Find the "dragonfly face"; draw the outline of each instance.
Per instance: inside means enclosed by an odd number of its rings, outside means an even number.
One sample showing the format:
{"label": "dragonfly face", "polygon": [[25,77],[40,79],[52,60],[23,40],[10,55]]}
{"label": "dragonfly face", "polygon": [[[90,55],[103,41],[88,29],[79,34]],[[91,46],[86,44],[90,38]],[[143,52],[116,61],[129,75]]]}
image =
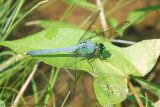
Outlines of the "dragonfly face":
{"label": "dragonfly face", "polygon": [[101,51],[106,48],[105,47],[102,43],[97,44],[96,42],[98,49],[98,51]]}
{"label": "dragonfly face", "polygon": [[94,51],[95,56],[102,56],[99,54],[102,54],[104,49],[105,49],[105,46],[101,43],[97,44],[99,43],[96,43],[97,49],[96,47],[95,53]]}

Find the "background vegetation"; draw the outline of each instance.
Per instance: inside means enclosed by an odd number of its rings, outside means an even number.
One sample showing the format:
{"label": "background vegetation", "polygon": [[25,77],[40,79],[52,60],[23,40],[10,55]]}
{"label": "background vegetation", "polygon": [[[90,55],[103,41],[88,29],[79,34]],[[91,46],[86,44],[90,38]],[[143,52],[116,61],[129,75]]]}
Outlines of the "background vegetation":
{"label": "background vegetation", "polygon": [[[104,9],[106,25],[102,22],[101,15],[98,21],[93,25],[91,30],[95,32],[100,32],[104,30],[115,26],[128,20],[131,23],[122,29],[118,29],[116,35],[104,36],[108,39],[112,38],[111,40],[116,46],[125,47],[145,39],[152,39],[159,38],[160,26],[160,14],[159,16],[160,5],[159,0],[154,0],[150,1],[144,0],[128,0],[130,1],[122,0],[104,0],[101,2],[103,6],[98,5],[96,0],[54,0],[44,1],[34,0],[30,1],[24,0],[17,0],[13,2],[12,0],[0,0],[0,35],[1,43],[6,43],[2,41],[19,39],[45,29],[59,27],[69,27],[86,29],[86,28],[90,23],[92,19],[90,17],[100,9]],[[97,100],[93,87],[93,78],[88,72],[76,72],[80,75],[76,84],[76,90],[74,94],[73,91],[75,88],[75,71],[62,68],[53,67],[30,57],[24,57],[24,55],[17,54],[9,49],[1,46],[0,61],[0,105],[7,106],[15,105],[22,106],[44,106],[48,107],[53,106],[83,107],[96,107],[100,106]],[[134,87],[129,83],[131,90],[124,102],[114,105],[117,107],[133,107],[142,106],[151,107],[155,106],[159,107],[160,88],[158,84],[160,84],[159,75],[160,66],[158,58],[157,62],[153,69],[144,77],[137,77],[131,76],[130,80]],[[138,98],[135,98],[135,93],[137,93],[141,100],[137,104]],[[130,44],[119,43],[119,39],[123,40]],[[20,46],[16,46],[16,50],[22,51]],[[153,51],[148,48],[148,53]],[[13,41],[9,46],[13,47]],[[134,89],[137,91],[134,93]]]}

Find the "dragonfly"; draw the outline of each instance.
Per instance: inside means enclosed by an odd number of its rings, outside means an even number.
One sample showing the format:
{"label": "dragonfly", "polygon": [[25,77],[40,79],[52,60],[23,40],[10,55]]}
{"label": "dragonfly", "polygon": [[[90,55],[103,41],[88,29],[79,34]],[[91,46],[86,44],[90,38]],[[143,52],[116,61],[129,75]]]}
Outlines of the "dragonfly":
{"label": "dragonfly", "polygon": [[83,39],[85,35],[86,35],[88,31],[97,19],[99,15],[100,11],[99,11],[93,16],[95,16],[94,20],[93,20],[84,33],[78,42],[78,44],[77,45],[64,48],[59,48],[49,49],[35,50],[27,52],[26,55],[36,56],[39,55],[44,55],[50,53],[65,52],[73,52],[74,54],[78,54],[80,56],[87,56],[91,58],[94,56],[95,56],[101,51],[105,48],[104,47],[103,43],[94,43],[90,40],[87,40],[90,38],[83,40]]}
{"label": "dragonfly", "polygon": [[[107,47],[105,47],[103,43],[95,43],[91,41],[91,37],[92,38],[96,36],[110,31],[114,29],[118,29],[123,26],[126,25],[126,22],[113,28],[110,28],[110,29],[96,34],[90,37],[86,38],[85,39],[85,34],[86,36],[91,27],[97,19],[99,15],[100,11],[99,11],[92,17],[94,17],[93,21],[90,24],[86,30],[81,37],[76,45],[63,48],[57,48],[49,49],[33,50],[26,53],[26,55],[35,56],[43,55],[48,54],[60,53],[63,52],[68,53],[72,53],[81,57],[84,57],[88,59],[97,58],[101,59],[102,60],[101,54],[105,49],[106,51]],[[101,72],[99,71],[102,71],[97,69],[96,71],[100,74]],[[98,66],[95,63],[94,65],[90,65],[93,67],[94,66]],[[103,80],[105,81],[105,78],[104,80],[103,77],[102,75],[102,82]],[[106,81],[106,84],[105,85],[109,88]],[[97,68],[99,67],[95,67]]]}
{"label": "dragonfly", "polygon": [[104,45],[101,43],[98,44],[97,42],[96,44],[89,40],[87,40],[83,42],[78,44],[78,45],[68,47],[64,48],[47,49],[37,50],[30,51],[25,54],[28,55],[34,56],[39,55],[44,55],[48,53],[52,53],[63,52],[73,52],[74,54],[78,54],[80,56],[84,56],[88,57],[86,56],[90,57],[97,56],[94,54],[97,54],[104,49]]}
{"label": "dragonfly", "polygon": [[118,29],[129,23],[128,21],[124,22],[125,23],[120,24],[113,28],[110,28],[110,29],[96,34],[88,38],[83,40],[84,37],[93,24],[97,19],[100,11],[97,12],[99,13],[97,13],[95,18],[87,29],[82,36],[78,42],[78,44],[77,45],[63,48],[56,48],[50,49],[34,50],[30,51],[25,54],[28,55],[33,56],[44,55],[50,53],[51,53],[55,54],[53,53],[64,52],[69,52],[67,53],[71,52],[80,56],[83,56],[91,58],[96,56],[101,54],[99,53],[102,52],[105,48],[103,44],[104,43],[93,43],[90,39],[98,35],[101,35],[105,33],[110,31],[110,32],[116,29]]}

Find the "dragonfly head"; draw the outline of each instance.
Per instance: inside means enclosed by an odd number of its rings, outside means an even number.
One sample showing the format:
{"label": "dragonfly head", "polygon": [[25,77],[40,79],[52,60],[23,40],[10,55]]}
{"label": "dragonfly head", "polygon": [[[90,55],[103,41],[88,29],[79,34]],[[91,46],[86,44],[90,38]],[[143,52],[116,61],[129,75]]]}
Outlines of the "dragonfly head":
{"label": "dragonfly head", "polygon": [[99,45],[100,49],[104,49],[106,47],[101,43],[99,43]]}
{"label": "dragonfly head", "polygon": [[100,51],[104,49],[105,47],[102,43],[99,43],[98,45],[97,43],[98,49],[96,50]]}

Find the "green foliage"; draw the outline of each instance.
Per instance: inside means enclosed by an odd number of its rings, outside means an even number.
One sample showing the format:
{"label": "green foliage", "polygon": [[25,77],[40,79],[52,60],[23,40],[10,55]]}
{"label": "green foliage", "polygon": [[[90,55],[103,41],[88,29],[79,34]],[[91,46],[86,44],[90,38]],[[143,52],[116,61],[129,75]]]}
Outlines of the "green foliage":
{"label": "green foliage", "polygon": [[134,24],[142,22],[144,19],[148,14],[148,13],[153,11],[158,10],[160,9],[160,6],[158,5],[154,5],[156,6],[149,6],[139,9],[137,9],[131,12],[126,20],[130,21],[132,25],[133,24]]}
{"label": "green foliage", "polygon": [[[1,77],[0,84],[1,85],[0,90],[1,90],[0,95],[1,102],[0,103],[2,103],[2,100],[4,100],[6,105],[11,105],[10,99],[12,99],[14,95],[18,93],[17,89],[23,85],[26,78],[30,72],[32,68],[35,63],[35,61],[31,61],[31,59],[30,58],[26,59],[23,59],[23,57],[19,55],[15,55],[17,54],[12,51],[6,51],[2,50],[4,51],[0,53],[0,63],[1,61],[0,68],[0,79]],[[31,4],[35,5],[34,4],[33,2],[26,4],[25,3],[26,0],[14,0],[16,1],[8,0],[1,0],[0,3],[0,40],[3,41],[9,36],[11,35],[12,31],[17,29],[17,25],[30,13],[40,5],[41,4],[34,3],[38,5],[36,5],[31,8],[32,7]],[[22,96],[21,99],[24,105],[25,105],[25,102]],[[0,106],[6,106],[4,105],[0,104]],[[37,2],[37,0],[34,0],[34,2]],[[28,5],[28,9],[26,8]],[[14,78],[14,82],[13,80]]]}
{"label": "green foliage", "polygon": [[68,3],[80,6],[86,9],[94,11],[94,12],[97,11],[97,6],[96,5],[91,3],[86,0],[63,0],[67,3]]}
{"label": "green foliage", "polygon": [[46,20],[38,20],[38,21],[27,23],[30,24],[34,24],[44,28],[51,28],[64,27],[72,27],[76,28],[77,26],[69,23],[60,21]]}
{"label": "green foliage", "polygon": [[160,98],[160,86],[156,84],[149,81],[145,80],[142,78],[137,77],[133,77],[133,79],[137,82],[145,89],[151,92],[156,95]]}
{"label": "green foliage", "polygon": [[[96,43],[104,43],[107,50],[101,53],[105,59],[101,60],[97,58],[89,63],[86,59],[82,58],[78,58],[77,66],[76,69],[85,71],[90,73],[94,78],[94,87],[97,98],[100,104],[104,106],[112,104],[117,104],[124,100],[127,96],[128,92],[127,83],[127,79],[130,75],[141,76],[145,76],[154,66],[160,53],[160,40],[158,39],[146,40],[138,43],[132,46],[125,48],[121,48],[111,44],[110,42],[101,37],[96,37],[91,40]],[[46,29],[43,31],[22,39],[13,41],[6,41],[0,42],[0,45],[5,46],[20,54],[24,55],[27,51],[33,50],[65,47],[69,46],[76,45],[84,31],[80,29],[75,25],[61,21],[41,20],[36,22],[36,24]],[[2,90],[0,94],[1,97],[0,104],[5,106],[5,103],[2,99],[8,100],[12,98],[13,94],[11,91],[17,92],[17,89],[22,86],[26,78],[32,69],[32,68],[36,62],[31,60],[32,58],[28,56],[24,56],[19,58],[15,61],[16,56],[14,52],[9,51],[5,51],[0,53],[2,65],[1,63],[0,68],[0,79],[1,77],[0,85]],[[6,0],[8,1],[0,0],[0,32],[1,40],[5,40],[22,20],[30,13],[38,7],[41,3],[37,3],[38,0],[30,3],[29,7],[23,12],[25,0],[17,0],[13,2],[12,0]],[[66,68],[75,69],[74,57],[69,55],[64,55],[67,54],[62,52],[60,56],[58,52],[57,54],[50,54],[34,57],[33,58],[37,59],[46,63],[53,66]],[[131,25],[142,22],[149,12],[159,10],[160,8],[157,4],[154,6],[150,6],[135,10],[130,13],[126,20],[131,22],[130,24],[121,29],[118,29],[118,34],[122,36],[125,29]],[[97,6],[86,0],[64,0],[65,2],[70,4],[68,10],[61,19],[67,20],[67,19],[72,13],[76,6],[82,7],[88,10],[97,11]],[[133,77],[143,88],[144,88],[150,91],[159,97],[160,93],[159,86],[145,80]],[[38,97],[37,91],[38,91],[36,84],[33,80],[32,83],[34,93],[35,103],[38,104],[41,97],[45,98],[44,103],[47,104],[51,95],[48,92],[45,96]],[[51,92],[51,90],[54,86],[58,72],[58,71],[54,74],[52,70],[50,79],[46,87],[49,92]],[[108,10],[107,13],[111,13],[116,10],[123,5],[123,0],[120,0],[114,8],[113,6],[113,10]],[[107,17],[113,27],[119,24],[118,20],[117,20],[112,17]],[[149,105],[148,107],[152,106],[152,102],[147,99],[148,102],[144,102],[146,101],[144,97],[141,97],[142,101]],[[19,77],[15,79],[8,86],[8,80],[14,78],[19,72]],[[95,34],[91,32],[86,35],[89,37]],[[11,57],[6,60],[6,56]],[[22,96],[22,100],[25,105],[25,103]],[[37,4],[33,7],[34,3]]]}
{"label": "green foliage", "polygon": [[[6,39],[9,34],[15,26],[14,24],[16,19],[17,19],[18,15],[19,14],[22,7],[25,1],[26,0],[17,0],[14,5],[10,5],[13,4],[13,1],[9,0],[5,2],[1,5],[0,6],[1,10],[3,10],[1,14],[0,12],[0,23],[1,27],[0,30],[1,34],[0,36],[2,36],[1,39],[4,40]],[[3,8],[5,9],[2,9]]]}
{"label": "green foliage", "polygon": [[2,107],[6,107],[6,105],[4,101],[0,100],[0,106]]}
{"label": "green foliage", "polygon": [[[154,107],[154,105],[152,101],[147,98],[143,96],[140,96],[140,98],[142,102],[145,106],[146,107]],[[134,96],[132,95],[131,95],[127,97],[127,99],[137,105],[133,106],[134,107],[138,106],[138,104]]]}
{"label": "green foliage", "polygon": [[[97,58],[89,64],[88,61],[83,58],[78,58],[77,57],[78,61],[76,64],[76,69],[81,70],[83,70],[90,73],[95,79],[94,83],[94,87],[97,98],[101,105],[106,106],[104,105],[119,103],[125,99],[127,95],[128,91],[127,84],[127,79],[129,74],[141,76],[145,75],[153,68],[160,53],[160,39],[146,40],[138,43],[132,46],[125,48],[121,48],[113,45],[109,42],[108,41],[104,41],[104,38],[100,37],[94,37],[96,38],[92,38],[92,41],[96,43],[103,43],[106,48],[106,52],[102,53],[107,56],[106,57],[103,61]],[[23,55],[27,52],[32,50],[45,49],[65,47],[76,45],[81,36],[84,32],[83,30],[75,28],[67,28],[63,27],[65,28],[60,28],[48,29],[38,33],[32,35],[22,39],[12,41],[8,41],[0,42],[0,46],[1,45],[11,48],[14,51],[18,53]],[[40,60],[48,64],[59,67],[64,67],[68,68],[73,69],[75,68],[74,63],[73,64],[75,58],[72,56],[64,56],[68,53],[54,54],[51,53],[49,54],[38,56],[33,57]],[[87,33],[86,37],[90,37],[95,33],[89,32],[91,33]],[[93,70],[91,66],[91,64],[93,66]],[[137,60],[140,59],[141,57],[141,60]],[[150,50],[150,52],[147,51]],[[64,38],[66,39],[61,39]]]}
{"label": "green foliage", "polygon": [[[118,36],[123,36],[123,33],[125,30],[126,29],[130,26],[134,24],[137,24],[143,21],[144,19],[150,12],[155,11],[160,9],[160,6],[159,5],[156,5],[152,6],[148,6],[143,8],[137,9],[134,10],[130,12],[126,20],[127,21],[131,22],[130,23],[122,28],[123,29],[120,29],[116,31],[118,34]],[[113,17],[112,17],[108,19],[110,20],[109,21],[111,25],[112,27],[113,25],[113,27],[119,24],[118,21],[118,20]]]}

